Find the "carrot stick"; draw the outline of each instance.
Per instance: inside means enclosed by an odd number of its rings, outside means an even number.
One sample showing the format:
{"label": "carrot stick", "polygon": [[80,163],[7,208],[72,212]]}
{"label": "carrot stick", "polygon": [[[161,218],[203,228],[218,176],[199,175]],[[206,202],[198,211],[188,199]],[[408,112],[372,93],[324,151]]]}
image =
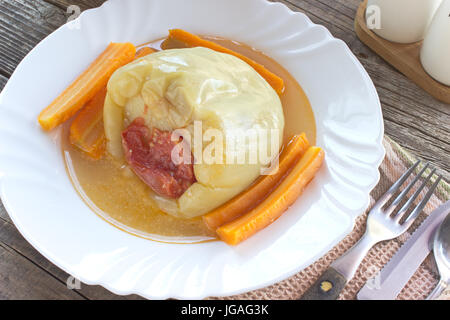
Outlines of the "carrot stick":
{"label": "carrot stick", "polygon": [[110,77],[115,70],[133,60],[136,50],[133,44],[129,43],[111,43],[101,55],[67,88],[48,106],[40,113],[38,120],[41,126],[46,130],[51,130],[71,117],[79,110],[101,90],[105,87]]}
{"label": "carrot stick", "polygon": [[138,59],[148,55],[152,53],[156,52],[156,50],[152,48],[148,47],[143,47],[137,51],[135,57],[135,59]]}
{"label": "carrot stick", "polygon": [[102,119],[103,119],[103,108],[107,90],[105,86],[101,91],[97,93],[93,99],[89,101],[76,117],[72,123],[70,129],[70,142],[77,147],[89,155],[92,159],[99,159],[103,155],[105,148],[105,137]]}
{"label": "carrot stick", "polygon": [[229,49],[222,46],[211,41],[205,40],[195,35],[183,30],[179,29],[173,29],[169,31],[169,39],[174,39],[180,41],[184,43],[189,47],[204,47],[209,48],[216,51],[229,54],[241,59],[247,63],[255,69],[273,88],[280,96],[284,92],[284,84],[283,79],[274,74],[267,69],[262,65],[247,57],[241,54]]}
{"label": "carrot stick", "polygon": [[[101,158],[105,150],[105,136],[103,124],[103,108],[108,86],[106,86],[94,96],[79,113],[75,118],[70,127],[70,139],[71,143],[83,151],[93,159],[97,159]],[[149,47],[143,47],[136,52],[135,59],[138,59],[152,53],[157,51]]]}
{"label": "carrot stick", "polygon": [[278,218],[288,209],[302,193],[306,186],[313,178],[318,170],[321,166],[324,158],[324,153],[322,149],[318,147],[310,147],[288,175],[276,189],[261,203],[251,211],[239,218],[218,228],[216,231],[220,239],[231,245],[235,245],[246,239],[265,227],[269,225]]}
{"label": "carrot stick", "polygon": [[263,176],[258,180],[248,189],[213,211],[203,216],[203,221],[210,230],[215,231],[218,227],[235,219],[247,212],[254,207],[266,197],[280,182],[286,174],[294,165],[310,146],[304,132],[303,134],[294,136],[286,147],[282,152],[280,156],[278,170],[276,173]]}

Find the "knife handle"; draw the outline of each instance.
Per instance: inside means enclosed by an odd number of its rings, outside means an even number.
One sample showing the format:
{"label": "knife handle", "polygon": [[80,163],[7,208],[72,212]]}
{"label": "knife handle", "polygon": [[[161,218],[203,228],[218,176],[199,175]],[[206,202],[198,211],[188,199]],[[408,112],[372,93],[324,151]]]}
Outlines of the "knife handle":
{"label": "knife handle", "polygon": [[306,292],[299,300],[336,300],[346,284],[347,280],[344,276],[334,269],[335,268],[329,267],[319,278]]}

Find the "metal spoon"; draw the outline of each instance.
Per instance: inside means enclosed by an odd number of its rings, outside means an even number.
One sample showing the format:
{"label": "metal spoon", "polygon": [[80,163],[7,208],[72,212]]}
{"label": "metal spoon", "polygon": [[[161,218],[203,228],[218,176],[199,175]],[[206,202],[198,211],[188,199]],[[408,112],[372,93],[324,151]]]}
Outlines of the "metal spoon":
{"label": "metal spoon", "polygon": [[427,300],[432,300],[438,298],[443,291],[450,285],[450,213],[442,223],[437,231],[434,238],[433,251],[436,262],[437,267],[440,275],[440,279],[437,285],[427,298]]}

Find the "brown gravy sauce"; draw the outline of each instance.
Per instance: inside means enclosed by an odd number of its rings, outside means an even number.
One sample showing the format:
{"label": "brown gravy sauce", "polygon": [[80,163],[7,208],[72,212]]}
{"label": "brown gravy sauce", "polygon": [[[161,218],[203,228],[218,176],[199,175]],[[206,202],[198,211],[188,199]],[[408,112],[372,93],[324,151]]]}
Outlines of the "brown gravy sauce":
{"label": "brown gravy sauce", "polygon": [[[87,205],[98,215],[103,219],[122,230],[137,236],[157,241],[177,243],[195,243],[215,239],[214,235],[209,232],[202,222],[201,217],[187,220],[173,217],[159,210],[149,196],[150,189],[126,167],[123,163],[119,163],[107,155],[101,159],[96,161],[92,160],[70,144],[68,137],[70,122],[65,124],[62,133],[62,149],[68,173],[75,188]],[[315,144],[316,138],[316,126],[313,112],[309,100],[301,87],[288,71],[272,59],[259,51],[234,41],[215,38],[205,37],[222,45],[243,54],[268,68],[272,72],[283,78],[285,85],[285,91],[281,97],[285,118],[284,142],[287,142],[292,135],[305,132],[311,144]],[[141,46],[148,46],[160,50],[162,39]]]}

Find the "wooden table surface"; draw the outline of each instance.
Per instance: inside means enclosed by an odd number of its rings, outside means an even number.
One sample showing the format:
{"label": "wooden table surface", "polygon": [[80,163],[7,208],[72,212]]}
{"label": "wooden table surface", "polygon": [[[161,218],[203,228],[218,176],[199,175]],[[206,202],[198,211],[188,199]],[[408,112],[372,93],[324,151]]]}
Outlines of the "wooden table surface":
{"label": "wooden table surface", "polygon": [[[354,16],[361,0],[282,0],[291,10],[305,12],[313,22],[326,26],[335,37],[344,40],[366,69],[374,82],[381,100],[385,126],[385,133],[415,155],[440,167],[440,171],[449,181],[450,157],[450,105],[437,101],[390,66],[357,39],[353,27]],[[90,286],[82,284],[80,289],[68,289],[66,284],[69,276],[46,259],[27,243],[17,230],[0,202],[0,299],[138,299],[138,296],[118,297],[99,286]],[[68,5],[78,5],[83,10],[98,6],[105,1],[99,0],[2,0],[0,4],[0,91],[16,67],[27,53],[45,37],[65,22],[70,15],[66,12]]]}

